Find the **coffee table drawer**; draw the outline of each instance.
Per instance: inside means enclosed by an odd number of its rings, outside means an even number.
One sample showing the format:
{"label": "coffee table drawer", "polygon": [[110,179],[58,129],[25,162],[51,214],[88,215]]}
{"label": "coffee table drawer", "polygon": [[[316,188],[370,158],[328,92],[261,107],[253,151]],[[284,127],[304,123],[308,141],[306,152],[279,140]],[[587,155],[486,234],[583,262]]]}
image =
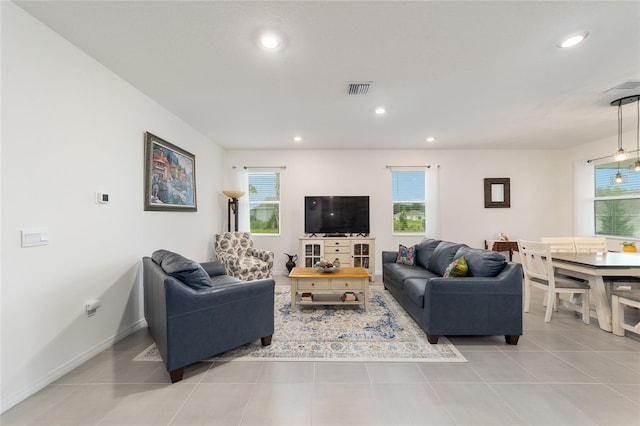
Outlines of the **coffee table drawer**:
{"label": "coffee table drawer", "polygon": [[352,279],[347,278],[343,279],[331,279],[331,289],[334,290],[364,290],[364,280],[358,279]]}
{"label": "coffee table drawer", "polygon": [[330,289],[330,285],[328,280],[321,279],[307,278],[299,278],[297,286],[298,291],[328,290]]}

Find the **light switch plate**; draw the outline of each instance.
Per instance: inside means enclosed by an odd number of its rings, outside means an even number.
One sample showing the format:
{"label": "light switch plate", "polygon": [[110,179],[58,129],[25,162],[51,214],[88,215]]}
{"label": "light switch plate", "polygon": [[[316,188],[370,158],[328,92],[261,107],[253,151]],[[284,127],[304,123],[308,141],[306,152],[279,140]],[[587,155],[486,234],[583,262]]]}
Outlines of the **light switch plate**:
{"label": "light switch plate", "polygon": [[21,229],[21,247],[30,247],[37,246],[48,245],[49,241],[49,232],[47,228],[33,228],[29,229]]}

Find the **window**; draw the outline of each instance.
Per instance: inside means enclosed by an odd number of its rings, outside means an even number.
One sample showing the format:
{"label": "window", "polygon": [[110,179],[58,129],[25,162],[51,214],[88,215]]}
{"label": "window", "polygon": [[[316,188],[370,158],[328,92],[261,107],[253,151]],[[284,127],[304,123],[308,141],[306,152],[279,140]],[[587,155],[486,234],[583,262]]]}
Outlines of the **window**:
{"label": "window", "polygon": [[[595,198],[594,202],[595,234],[599,235],[640,238],[640,172],[635,172],[633,168],[636,158],[623,161],[603,164],[595,166]],[[616,182],[616,174],[619,170],[622,177],[622,182]]]}
{"label": "window", "polygon": [[250,232],[256,234],[280,234],[280,172],[250,172],[248,174]]}
{"label": "window", "polygon": [[393,234],[425,234],[426,228],[425,193],[425,171],[392,171],[392,192],[393,214]]}

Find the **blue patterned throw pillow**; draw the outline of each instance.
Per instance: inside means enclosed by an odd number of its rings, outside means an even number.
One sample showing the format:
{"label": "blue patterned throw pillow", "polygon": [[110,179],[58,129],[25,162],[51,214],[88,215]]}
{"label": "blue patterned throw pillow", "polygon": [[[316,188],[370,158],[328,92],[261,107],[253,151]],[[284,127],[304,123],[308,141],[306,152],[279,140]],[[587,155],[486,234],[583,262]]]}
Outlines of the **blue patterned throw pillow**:
{"label": "blue patterned throw pillow", "polygon": [[415,246],[407,247],[403,245],[399,245],[398,255],[397,256],[396,263],[414,266],[416,261],[415,252]]}

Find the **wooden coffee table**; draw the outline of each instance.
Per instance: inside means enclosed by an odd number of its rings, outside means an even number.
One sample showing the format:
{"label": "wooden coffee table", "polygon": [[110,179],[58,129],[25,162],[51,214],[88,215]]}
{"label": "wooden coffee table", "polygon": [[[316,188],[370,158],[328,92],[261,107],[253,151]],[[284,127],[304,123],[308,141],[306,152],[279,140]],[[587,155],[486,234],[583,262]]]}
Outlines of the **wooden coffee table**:
{"label": "wooden coffee table", "polygon": [[[342,267],[332,272],[318,272],[315,268],[295,267],[289,274],[291,281],[291,310],[295,310],[295,305],[345,305],[362,304],[366,312],[369,308],[369,275],[366,269],[359,267]],[[356,293],[357,301],[342,301],[341,297],[346,291]],[[313,301],[300,301],[300,293],[313,293]]]}

